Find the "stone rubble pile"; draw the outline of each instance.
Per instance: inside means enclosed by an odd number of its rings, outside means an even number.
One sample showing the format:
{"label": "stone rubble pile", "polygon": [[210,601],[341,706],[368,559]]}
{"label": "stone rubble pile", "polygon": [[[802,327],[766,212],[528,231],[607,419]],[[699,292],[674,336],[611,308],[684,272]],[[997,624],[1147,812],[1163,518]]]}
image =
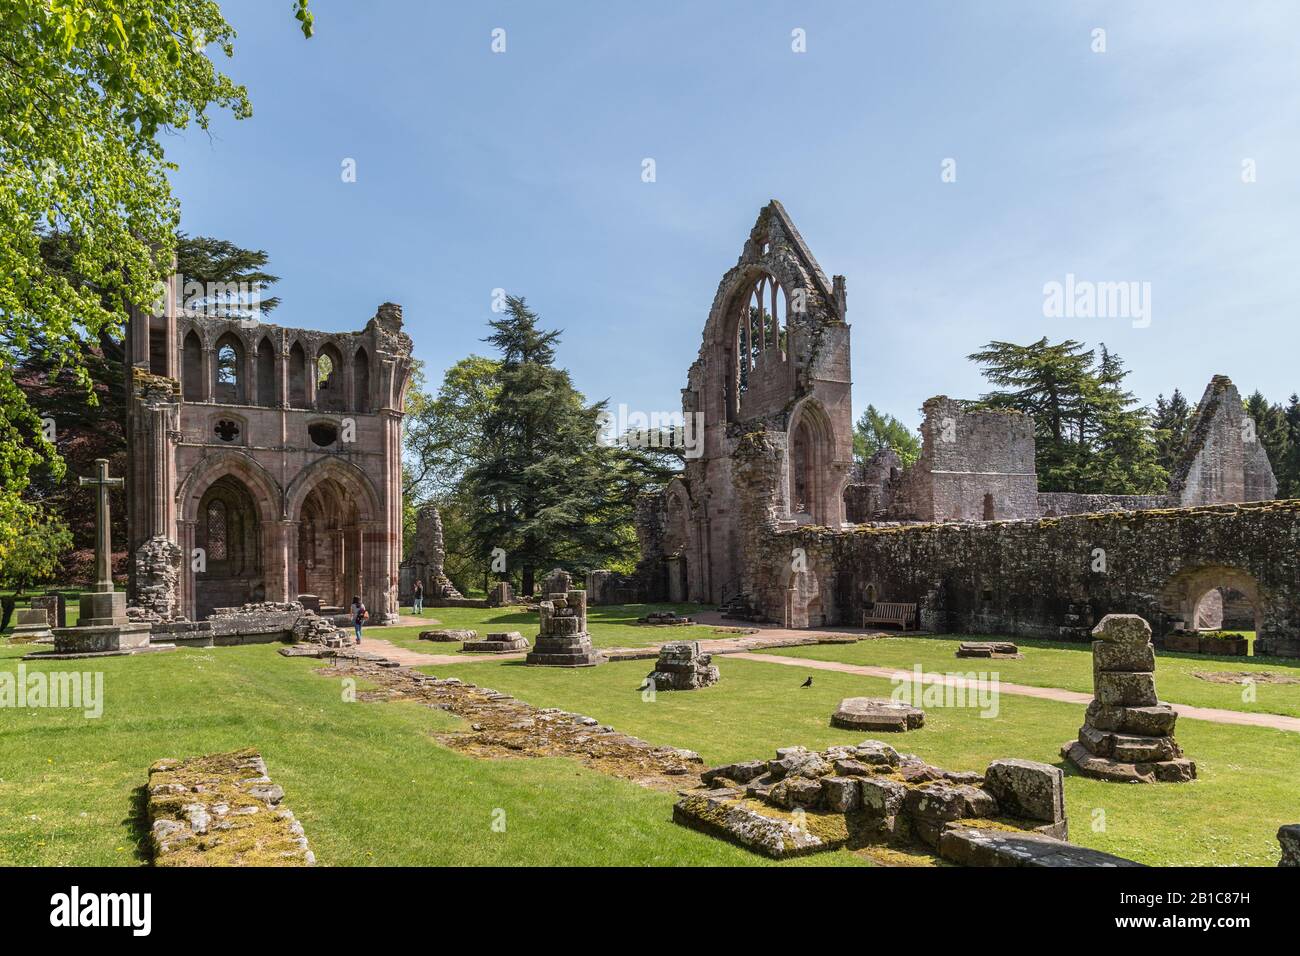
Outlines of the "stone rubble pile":
{"label": "stone rubble pile", "polygon": [[456,750],[486,756],[569,757],[601,772],[662,789],[675,789],[696,775],[704,765],[699,755],[689,750],[659,745],[620,732],[590,716],[549,708],[538,708],[504,693],[453,678],[441,678],[370,655],[335,657],[333,665],[321,672],[330,676],[353,675],[381,688],[358,695],[361,700],[417,700],[465,719],[470,731],[442,735],[439,740]]}
{"label": "stone rubble pile", "polygon": [[289,809],[281,805],[285,792],[271,781],[261,754],[251,748],[230,753],[158,761],[149,770],[147,811],[155,866],[311,866],[316,862],[300,823]]}
{"label": "stone rubble pile", "polygon": [[1017,645],[1011,642],[1002,642],[961,642],[955,653],[956,657],[963,658],[1017,659],[1023,656],[1019,653]]}
{"label": "stone rubble pile", "polygon": [[682,626],[691,625],[696,622],[689,617],[679,615],[671,611],[663,611],[661,612],[654,612],[637,619],[637,624],[657,626]]}
{"label": "stone rubble pile", "polygon": [[877,740],[866,740],[855,746],[837,746],[818,753],[799,746],[778,749],[774,760],[755,760],[712,768],[701,775],[701,789],[684,792],[674,808],[674,821],[717,835],[777,859],[844,847],[884,846],[924,848],[954,862],[972,865],[1049,865],[1066,855],[1078,865],[1116,865],[1118,858],[1068,844],[1062,770],[1029,760],[1010,759],[994,761],[983,774],[942,770]]}
{"label": "stone rubble pile", "polygon": [[1283,825],[1276,834],[1281,846],[1281,858],[1278,865],[1282,867],[1300,867],[1300,824]]}
{"label": "stone rubble pile", "polygon": [[1177,715],[1171,706],[1158,702],[1154,678],[1155,656],[1149,624],[1137,614],[1109,614],[1093,629],[1094,699],[1089,705],[1077,740],[1065,744],[1060,751],[1082,774],[1105,780],[1134,783],[1185,782],[1196,778],[1195,762],[1185,758],[1173,735]]}
{"label": "stone rubble pile", "polygon": [[661,647],[654,669],[645,679],[658,691],[681,690],[693,690],[713,685],[720,679],[719,668],[712,663],[712,655],[700,652],[698,641],[666,643]]}

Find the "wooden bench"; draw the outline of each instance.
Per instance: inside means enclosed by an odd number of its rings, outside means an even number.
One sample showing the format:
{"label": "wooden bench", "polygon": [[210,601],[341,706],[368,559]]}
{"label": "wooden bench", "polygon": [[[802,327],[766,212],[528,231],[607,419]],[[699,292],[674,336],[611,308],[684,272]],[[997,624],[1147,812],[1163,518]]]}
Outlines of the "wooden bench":
{"label": "wooden bench", "polygon": [[870,624],[890,624],[899,625],[904,631],[909,625],[916,626],[916,611],[917,605],[913,603],[902,603],[876,602],[871,609],[864,610],[862,627],[866,627]]}

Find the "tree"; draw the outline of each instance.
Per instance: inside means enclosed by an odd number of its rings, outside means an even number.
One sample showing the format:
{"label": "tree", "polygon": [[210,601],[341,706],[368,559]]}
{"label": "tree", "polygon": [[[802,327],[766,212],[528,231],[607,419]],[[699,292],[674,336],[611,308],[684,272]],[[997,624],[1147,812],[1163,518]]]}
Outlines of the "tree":
{"label": "tree", "polygon": [[415,363],[407,399],[404,432],[409,471],[404,484],[404,496],[420,501],[446,494],[458,488],[468,462],[481,459],[485,426],[500,389],[499,374],[502,363],[482,356],[472,355],[457,362],[448,369],[436,396],[427,395],[422,363]]}
{"label": "tree", "polygon": [[1053,345],[1045,337],[1029,345],[993,341],[969,358],[985,366],[984,376],[1001,389],[983,395],[975,407],[1013,409],[1034,417],[1037,471],[1041,490],[1125,494],[1159,493],[1167,486],[1168,473],[1161,463],[1147,412],[1122,385],[1127,373],[1120,358],[1101,344],[1099,353],[1072,339]]}
{"label": "tree", "polygon": [[1285,498],[1300,498],[1300,396],[1293,392],[1283,413],[1286,424],[1287,436],[1287,450],[1284,459],[1273,466],[1278,477],[1278,496]]}
{"label": "tree", "polygon": [[653,455],[598,441],[605,402],[588,404],[572,384],[568,372],[554,366],[560,332],[540,330],[537,316],[520,297],[510,296],[505,317],[490,323],[493,332],[487,339],[501,354],[496,375],[497,389],[483,423],[476,456],[464,473],[460,489],[475,508],[468,518],[470,535],[484,563],[495,548],[504,550],[509,567],[520,570],[523,593],[532,594],[537,573],[553,565],[578,570],[601,566],[627,554],[631,510],[636,496],[667,475]]}
{"label": "tree", "polygon": [[5,596],[0,611],[0,630],[7,626],[17,599],[29,585],[49,579],[58,566],[59,558],[71,545],[71,534],[60,519],[37,508],[33,508],[21,517],[23,526],[21,532],[0,556],[0,586],[13,590],[14,594]]}
{"label": "tree", "polygon": [[[270,260],[266,251],[245,249],[230,241],[206,236],[192,237],[180,232],[177,238],[175,270],[187,286],[195,282],[206,290],[196,302],[188,299],[183,303],[188,307],[227,310],[234,315],[246,313],[255,305],[259,318],[266,316],[280,304],[280,297],[260,295],[262,290],[278,282],[280,278],[264,270]],[[251,290],[256,301],[251,301],[245,290]]]}
{"label": "tree", "polygon": [[1179,389],[1175,388],[1168,401],[1161,393],[1157,397],[1151,425],[1159,462],[1171,476],[1181,460],[1186,441],[1192,408]]}
{"label": "tree", "polygon": [[876,453],[886,448],[892,449],[904,467],[912,466],[921,453],[920,437],[892,415],[879,412],[873,405],[869,405],[854,427],[853,440],[853,449],[856,462],[861,467]]}
{"label": "tree", "polygon": [[[10,546],[30,516],[20,497],[38,463],[57,469],[56,452],[12,377],[19,361],[39,339],[56,368],[66,368],[83,388],[91,387],[82,352],[104,334],[119,338],[129,304],[152,302],[174,256],[178,209],[170,190],[160,132],[195,125],[207,129],[210,108],[228,109],[241,119],[251,112],[245,89],[218,71],[206,52],[211,46],[232,57],[234,33],[213,0],[98,0],[94,3],[44,0],[7,0],[0,8],[0,550]],[[68,269],[52,267],[45,254],[52,238],[69,250]],[[313,31],[307,0],[295,0],[296,15],[305,36]]]}
{"label": "tree", "polygon": [[[108,330],[102,330],[97,342],[87,342],[81,360],[89,390],[69,367],[61,367],[42,335],[35,340],[16,371],[15,380],[29,406],[41,420],[53,424],[53,446],[58,455],[34,465],[23,497],[64,519],[72,532],[72,551],[61,570],[69,580],[87,580],[93,569],[94,528],[94,491],[78,486],[77,477],[91,473],[96,458],[107,458],[114,473],[125,471],[126,365],[124,344]],[[179,236],[177,271],[188,276],[198,276],[205,286],[214,287],[252,281],[268,287],[279,279],[261,270],[269,258],[265,252],[244,249],[224,239]],[[48,243],[46,253],[54,268],[70,269],[70,256],[62,243]],[[113,510],[113,541],[126,542],[125,508]],[[281,300],[274,297],[260,299],[262,313],[272,310]]]}

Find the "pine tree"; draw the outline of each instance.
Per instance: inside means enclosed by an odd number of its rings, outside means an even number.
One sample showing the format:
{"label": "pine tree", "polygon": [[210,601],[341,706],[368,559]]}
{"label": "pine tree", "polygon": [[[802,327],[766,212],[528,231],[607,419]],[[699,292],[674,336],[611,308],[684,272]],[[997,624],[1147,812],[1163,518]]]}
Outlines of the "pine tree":
{"label": "pine tree", "polygon": [[1122,385],[1127,373],[1120,357],[1101,345],[1098,352],[1073,339],[1051,344],[1046,337],[1028,345],[994,341],[969,357],[984,366],[984,376],[1001,389],[982,395],[976,407],[1012,409],[1034,417],[1037,471],[1041,490],[1126,494],[1156,493],[1166,487],[1168,476],[1160,461],[1147,413]]}
{"label": "pine tree", "polygon": [[1300,396],[1293,392],[1284,413],[1287,433],[1287,451],[1284,459],[1279,465],[1275,465],[1275,473],[1278,477],[1278,496],[1285,498],[1300,498]]}
{"label": "pine tree", "polygon": [[645,489],[653,464],[651,458],[598,441],[604,402],[589,404],[573,386],[567,371],[554,367],[560,332],[540,330],[537,316],[520,297],[508,297],[506,316],[490,323],[494,333],[486,339],[500,351],[496,390],[484,423],[479,452],[482,457],[467,468],[462,485],[475,510],[469,517],[470,532],[483,559],[502,548],[510,571],[519,570],[523,593],[533,594],[536,575],[556,565],[573,571],[598,567],[626,553],[630,509],[635,495]]}
{"label": "pine tree", "polygon": [[1186,442],[1191,412],[1191,407],[1179,389],[1175,388],[1168,401],[1162,394],[1157,396],[1154,413],[1151,423],[1159,463],[1171,476],[1180,462]]}
{"label": "pine tree", "polygon": [[869,405],[854,427],[853,440],[854,456],[859,468],[876,453],[886,448],[892,449],[904,467],[912,465],[918,459],[921,449],[921,442],[919,436],[907,428],[902,422],[892,415],[880,412],[873,405]]}

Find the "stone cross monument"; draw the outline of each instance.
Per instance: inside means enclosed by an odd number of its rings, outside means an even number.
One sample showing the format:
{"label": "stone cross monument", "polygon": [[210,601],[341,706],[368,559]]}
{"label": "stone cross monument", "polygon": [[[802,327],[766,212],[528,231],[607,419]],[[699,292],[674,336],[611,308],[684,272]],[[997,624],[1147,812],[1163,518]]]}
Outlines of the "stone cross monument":
{"label": "stone cross monument", "polygon": [[107,459],[96,459],[97,473],[95,477],[79,477],[79,485],[83,487],[92,486],[97,488],[96,505],[96,582],[93,588],[93,592],[114,592],[114,587],[111,576],[111,508],[109,494],[110,489],[123,487],[124,483],[123,478],[109,478],[109,463]]}
{"label": "stone cross monument", "polygon": [[111,572],[112,557],[110,491],[123,486],[123,478],[110,478],[108,459],[96,459],[96,476],[79,478],[80,485],[97,488],[96,521],[96,580],[91,590],[81,594],[79,619],[76,627],[54,629],[55,653],[113,653],[145,647],[149,642],[151,629],[149,624],[133,623],[127,618],[125,593],[114,590]]}

